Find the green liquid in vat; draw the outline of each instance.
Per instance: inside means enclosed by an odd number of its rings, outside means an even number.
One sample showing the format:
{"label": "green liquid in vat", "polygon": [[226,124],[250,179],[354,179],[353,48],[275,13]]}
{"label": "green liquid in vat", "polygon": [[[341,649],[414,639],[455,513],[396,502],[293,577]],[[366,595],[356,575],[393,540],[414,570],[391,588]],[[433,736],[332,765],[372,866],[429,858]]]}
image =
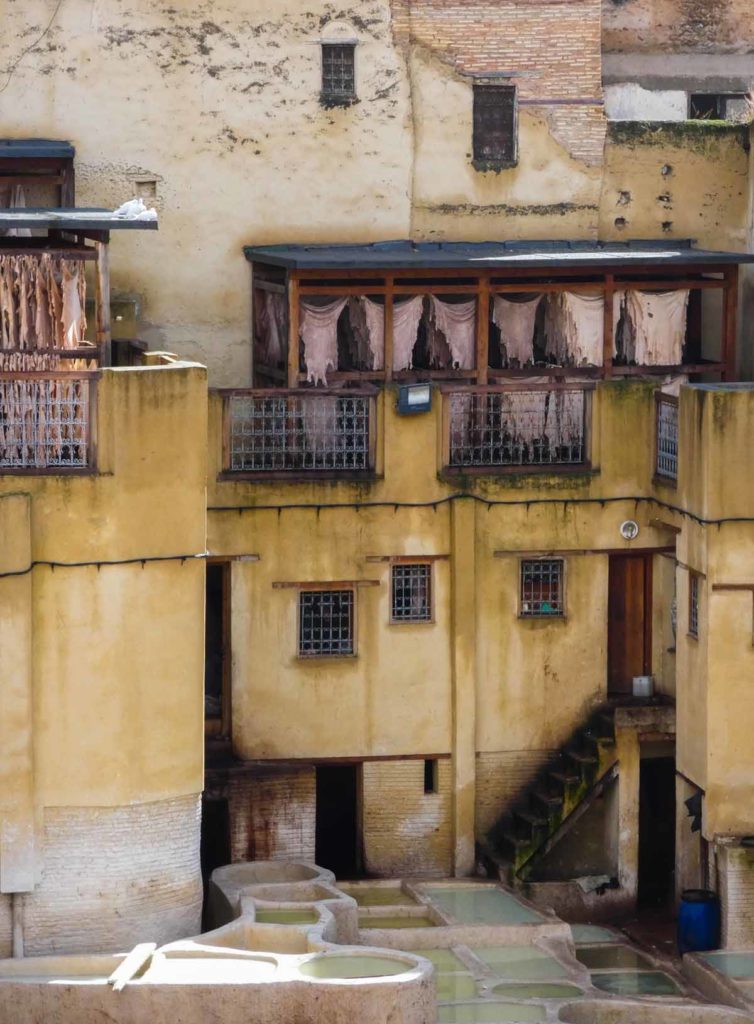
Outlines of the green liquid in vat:
{"label": "green liquid in vat", "polygon": [[506,983],[497,986],[492,990],[495,995],[513,999],[553,999],[576,998],[582,997],[584,993],[581,989],[574,985],[558,983],[532,983],[526,984]]}
{"label": "green liquid in vat", "polygon": [[473,998],[477,996],[477,985],[471,974],[436,974],[437,998],[439,1002],[451,1002],[463,999]]}
{"label": "green liquid in vat", "polygon": [[573,924],[571,928],[574,943],[579,944],[614,943],[620,939],[614,932],[599,926],[586,924]]}
{"label": "green liquid in vat", "polygon": [[434,922],[430,919],[426,917],[414,916],[373,916],[361,915],[359,918],[359,927],[363,929],[376,929],[380,928],[391,929],[420,928],[434,927]]}
{"label": "green liquid in vat", "polygon": [[714,968],[726,976],[736,978],[754,978],[754,952],[711,952],[701,954],[702,958]]}
{"label": "green liquid in vat", "polygon": [[669,975],[659,971],[640,971],[633,972],[598,973],[591,976],[592,983],[594,987],[606,992],[619,995],[669,996],[676,996],[681,995],[680,989]]}
{"label": "green liquid in vat", "polygon": [[430,960],[434,965],[438,973],[450,973],[455,972],[468,973],[468,967],[451,949],[421,949],[412,951]]}
{"label": "green liquid in vat", "polygon": [[614,946],[588,947],[580,947],[575,951],[578,961],[591,970],[610,969],[653,969],[653,964],[647,958],[637,951],[626,945],[616,945]]}
{"label": "green liquid in vat", "polygon": [[363,907],[392,906],[416,906],[418,901],[398,887],[363,887],[355,886],[351,888],[342,885],[340,890],[355,899],[358,905]]}
{"label": "green liquid in vat", "polygon": [[538,923],[544,920],[542,916],[519,902],[516,898],[500,889],[492,887],[486,888],[462,887],[455,888],[426,886],[423,890],[431,902],[440,910],[450,915],[460,923],[495,924],[515,924]]}
{"label": "green liquid in vat", "polygon": [[256,911],[255,920],[258,923],[303,924],[313,924],[318,922],[319,918],[318,913],[311,911],[290,909],[270,910],[261,909]]}
{"label": "green liquid in vat", "polygon": [[525,1024],[546,1020],[546,1012],[544,1007],[533,1004],[510,1004],[485,1002],[440,1006],[438,1013],[439,1024],[517,1024]]}
{"label": "green liquid in vat", "polygon": [[508,947],[473,947],[472,952],[487,965],[498,978],[517,981],[532,981],[564,978],[568,977],[568,972],[557,960],[545,953],[531,946],[512,946]]}

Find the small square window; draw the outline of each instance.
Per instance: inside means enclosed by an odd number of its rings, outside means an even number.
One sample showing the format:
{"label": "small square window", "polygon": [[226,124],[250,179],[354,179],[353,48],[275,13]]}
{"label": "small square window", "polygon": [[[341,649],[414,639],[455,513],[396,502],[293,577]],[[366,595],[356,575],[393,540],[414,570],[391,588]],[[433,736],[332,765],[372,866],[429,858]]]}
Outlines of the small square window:
{"label": "small square window", "polygon": [[400,563],[392,566],[392,587],[391,622],[427,622],[432,620],[432,563],[416,563],[406,564]]}
{"label": "small square window", "polygon": [[300,657],[343,656],[354,655],[354,591],[350,588],[345,590],[304,590],[299,593],[299,628],[298,653]]}
{"label": "small square window", "polygon": [[520,613],[521,617],[564,616],[564,595],[563,591],[564,563],[562,559],[538,559],[536,560],[522,560],[520,571]]}
{"label": "small square window", "polygon": [[322,103],[328,106],[335,105],[348,105],[356,100],[355,71],[355,43],[344,44],[322,43],[322,84],[321,99]]}
{"label": "small square window", "polygon": [[515,86],[507,85],[480,85],[473,86],[473,165],[479,170],[499,170],[505,167],[513,167],[517,162],[517,90]]}
{"label": "small square window", "polygon": [[697,573],[691,572],[689,578],[689,611],[688,632],[693,638],[698,638],[699,632],[699,608],[700,586],[700,577]]}

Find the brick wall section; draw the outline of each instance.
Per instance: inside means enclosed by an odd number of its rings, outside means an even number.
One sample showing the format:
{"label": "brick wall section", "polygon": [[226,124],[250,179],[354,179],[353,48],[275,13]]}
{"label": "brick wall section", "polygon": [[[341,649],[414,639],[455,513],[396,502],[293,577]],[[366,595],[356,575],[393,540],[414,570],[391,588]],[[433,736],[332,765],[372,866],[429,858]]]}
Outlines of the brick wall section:
{"label": "brick wall section", "polygon": [[577,99],[601,97],[601,0],[392,0],[394,32],[397,43],[418,43],[451,62],[458,71],[467,73],[510,72],[517,74],[521,99]]}
{"label": "brick wall section", "polygon": [[491,827],[513,802],[531,783],[552,752],[548,750],[531,750],[527,751],[483,752],[478,754],[476,764],[476,821],[475,828],[477,839],[483,839]]}
{"label": "brick wall section", "polygon": [[251,860],[273,860],[294,859],[311,861],[315,858],[316,787],[315,769],[311,765],[299,768],[267,766],[254,771],[233,776],[229,779],[228,792],[231,835],[231,858],[233,863]]}
{"label": "brick wall section", "polygon": [[438,793],[424,794],[424,760],[368,762],[363,765],[363,836],[365,869],[368,874],[382,877],[421,875],[445,876],[450,874],[452,866],[452,827],[451,822],[452,772],[450,759],[438,760]]}
{"label": "brick wall section", "polygon": [[718,852],[718,878],[722,909],[722,947],[727,948],[751,948],[754,944],[754,850],[737,847],[719,847]]}
{"label": "brick wall section", "polygon": [[43,870],[41,883],[23,899],[25,953],[29,955],[127,950],[138,942],[153,941],[160,944],[200,932],[202,889],[199,858],[200,797],[192,796],[120,808],[46,808],[44,814]]}

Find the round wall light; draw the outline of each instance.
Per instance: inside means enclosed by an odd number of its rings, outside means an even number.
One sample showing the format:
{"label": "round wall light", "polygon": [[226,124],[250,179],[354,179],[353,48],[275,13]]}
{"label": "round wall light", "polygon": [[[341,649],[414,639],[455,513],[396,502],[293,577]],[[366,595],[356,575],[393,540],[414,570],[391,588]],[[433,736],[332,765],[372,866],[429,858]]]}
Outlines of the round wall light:
{"label": "round wall light", "polygon": [[637,537],[639,533],[639,526],[634,520],[627,520],[622,523],[620,527],[620,534],[624,540],[631,541]]}

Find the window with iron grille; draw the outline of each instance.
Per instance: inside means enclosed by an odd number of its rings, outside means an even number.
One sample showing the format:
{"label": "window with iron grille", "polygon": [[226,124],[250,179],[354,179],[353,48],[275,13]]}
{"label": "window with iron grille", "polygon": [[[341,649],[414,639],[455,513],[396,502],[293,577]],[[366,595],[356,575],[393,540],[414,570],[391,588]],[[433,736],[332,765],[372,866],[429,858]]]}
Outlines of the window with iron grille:
{"label": "window with iron grille", "polygon": [[299,629],[298,652],[300,657],[345,656],[354,654],[354,591],[350,589],[336,590],[302,590],[299,595]]}
{"label": "window with iron grille", "polygon": [[656,475],[671,481],[676,481],[678,470],[678,400],[671,396],[660,396],[657,400],[656,459]]}
{"label": "window with iron grille", "polygon": [[355,44],[350,43],[346,44],[322,43],[322,84],[321,99],[322,103],[328,106],[335,105],[346,105],[356,101],[355,70]]}
{"label": "window with iron grille", "polygon": [[473,86],[473,160],[476,168],[482,170],[498,170],[504,167],[513,167],[517,161],[517,90],[515,86],[479,84]]}
{"label": "window with iron grille", "polygon": [[429,622],[432,617],[432,568],[431,563],[413,563],[409,564],[396,564],[392,566],[392,590],[391,621],[396,622]]}
{"label": "window with iron grille", "polygon": [[525,617],[548,616],[563,616],[565,612],[564,597],[564,561],[560,559],[535,559],[533,560],[522,560],[520,570],[520,616]]}
{"label": "window with iron grille", "polygon": [[0,381],[0,470],[47,470],[54,472],[85,469],[91,467],[90,434],[90,380],[86,378],[56,378],[50,375],[49,379],[7,379]]}
{"label": "window with iron grille", "polygon": [[688,632],[693,638],[698,638],[699,622],[699,607],[700,585],[700,578],[698,574],[691,572],[689,578],[689,613]]}

